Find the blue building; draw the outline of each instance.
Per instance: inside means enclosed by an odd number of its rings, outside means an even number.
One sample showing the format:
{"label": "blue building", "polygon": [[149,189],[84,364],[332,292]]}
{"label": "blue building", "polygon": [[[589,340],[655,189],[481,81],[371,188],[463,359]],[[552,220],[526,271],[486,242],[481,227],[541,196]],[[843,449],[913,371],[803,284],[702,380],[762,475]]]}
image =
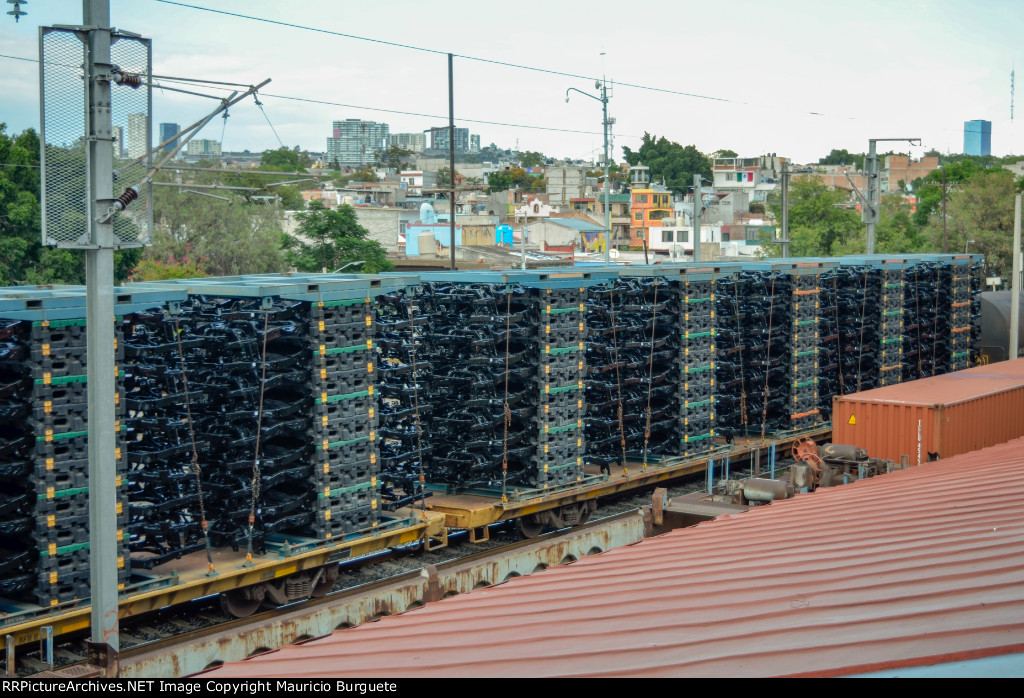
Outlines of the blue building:
{"label": "blue building", "polygon": [[991,154],[991,122],[984,120],[972,120],[964,123],[964,144],[963,153],[967,155],[982,156],[986,156]]}
{"label": "blue building", "polygon": [[164,151],[169,152],[178,146],[178,140],[175,136],[180,130],[178,123],[161,123],[159,127],[159,132],[160,144],[170,138],[174,138],[174,140],[166,145],[163,149]]}

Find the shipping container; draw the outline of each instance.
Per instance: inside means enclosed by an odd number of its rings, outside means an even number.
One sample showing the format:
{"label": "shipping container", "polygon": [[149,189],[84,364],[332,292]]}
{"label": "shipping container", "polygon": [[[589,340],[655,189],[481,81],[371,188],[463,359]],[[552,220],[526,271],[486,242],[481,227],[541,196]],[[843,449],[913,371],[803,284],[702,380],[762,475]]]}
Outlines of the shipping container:
{"label": "shipping container", "polygon": [[915,465],[995,445],[1024,435],[1024,359],[969,369],[834,398],[833,442],[855,445],[868,451],[870,456],[898,461],[905,456]]}

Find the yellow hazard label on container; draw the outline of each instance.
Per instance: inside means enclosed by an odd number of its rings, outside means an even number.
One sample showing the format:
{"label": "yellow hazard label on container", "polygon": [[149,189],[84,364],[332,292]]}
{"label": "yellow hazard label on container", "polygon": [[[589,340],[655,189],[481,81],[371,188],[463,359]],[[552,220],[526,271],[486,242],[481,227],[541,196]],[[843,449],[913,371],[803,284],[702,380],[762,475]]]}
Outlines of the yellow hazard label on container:
{"label": "yellow hazard label on container", "polygon": [[377,506],[377,501],[378,500],[375,499],[371,500],[371,508],[372,510],[376,510]]}
{"label": "yellow hazard label on container", "polygon": [[48,549],[49,555],[54,556],[52,555],[56,555],[56,547],[57,549],[56,543],[50,543]]}
{"label": "yellow hazard label on container", "polygon": [[370,385],[367,389],[368,391],[368,395],[371,396],[374,394],[374,386]]}
{"label": "yellow hazard label on container", "polygon": [[373,371],[373,363],[371,362],[367,364],[367,371],[368,373],[372,373]]}
{"label": "yellow hazard label on container", "polygon": [[45,466],[47,471],[52,471],[54,468],[54,458],[51,457],[46,459],[46,464]]}
{"label": "yellow hazard label on container", "polygon": [[322,345],[319,346],[319,353],[322,357],[326,355],[326,346],[322,344]]}
{"label": "yellow hazard label on container", "polygon": [[323,463],[323,470],[324,474],[329,474],[330,470],[330,467],[328,462],[324,462],[326,463]]}
{"label": "yellow hazard label on container", "polygon": [[365,319],[366,326],[372,326],[372,316],[366,316]]}
{"label": "yellow hazard label on container", "polygon": [[324,496],[329,498],[330,496],[331,491],[329,486],[324,488]]}
{"label": "yellow hazard label on container", "polygon": [[323,320],[318,321],[318,329],[321,333],[325,331],[325,324]]}
{"label": "yellow hazard label on container", "polygon": [[848,424],[851,425],[856,425],[856,420],[855,415],[851,415],[849,421],[848,419]]}
{"label": "yellow hazard label on container", "polygon": [[51,528],[55,527],[55,515],[52,515],[52,514],[47,516],[47,528]]}
{"label": "yellow hazard label on container", "polygon": [[51,585],[52,584],[56,584],[58,581],[58,576],[57,572],[53,571],[51,571],[49,577]]}
{"label": "yellow hazard label on container", "polygon": [[125,565],[124,557],[120,556],[117,560],[117,565],[118,569],[123,569]]}
{"label": "yellow hazard label on container", "polygon": [[331,519],[331,511],[327,509],[324,513],[324,517],[325,521],[330,521]]}
{"label": "yellow hazard label on container", "polygon": [[51,374],[48,372],[44,372],[43,375],[43,382],[46,386],[47,385],[51,384]]}

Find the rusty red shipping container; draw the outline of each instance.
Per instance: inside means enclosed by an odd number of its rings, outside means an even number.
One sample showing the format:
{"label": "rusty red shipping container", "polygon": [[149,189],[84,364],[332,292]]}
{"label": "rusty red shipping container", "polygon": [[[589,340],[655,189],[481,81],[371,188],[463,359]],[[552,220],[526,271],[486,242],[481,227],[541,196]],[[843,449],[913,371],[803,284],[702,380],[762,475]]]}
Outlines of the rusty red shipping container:
{"label": "rusty red shipping container", "polygon": [[1017,359],[833,398],[833,442],[854,445],[869,451],[869,456],[899,461],[903,455],[914,465],[983,448],[1024,436],[1024,359]]}

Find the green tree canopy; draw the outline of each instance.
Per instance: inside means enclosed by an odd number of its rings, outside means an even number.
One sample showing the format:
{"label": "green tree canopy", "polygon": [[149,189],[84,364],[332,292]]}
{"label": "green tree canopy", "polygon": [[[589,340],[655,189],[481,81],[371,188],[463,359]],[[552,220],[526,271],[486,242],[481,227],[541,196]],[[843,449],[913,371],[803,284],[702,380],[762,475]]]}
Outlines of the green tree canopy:
{"label": "green tree canopy", "polygon": [[537,191],[542,191],[546,187],[544,178],[532,176],[520,167],[515,167],[505,171],[491,173],[488,177],[488,192],[492,193],[512,189],[519,189]]}
{"label": "green tree canopy", "polygon": [[546,161],[545,156],[539,152],[533,151],[519,153],[519,163],[522,168],[527,169],[544,165]]}
{"label": "green tree canopy", "polygon": [[379,243],[370,239],[368,231],[358,224],[355,210],[352,206],[343,205],[335,209],[328,209],[317,201],[311,201],[307,210],[296,215],[299,222],[296,236],[285,236],[284,246],[288,262],[300,271],[313,272],[331,272],[353,262],[362,262],[344,269],[346,273],[374,273],[393,269],[393,264],[387,259],[385,250]]}
{"label": "green tree canopy", "polygon": [[288,172],[292,171],[297,172],[304,173],[306,165],[302,162],[302,154],[298,151],[283,147],[278,149],[265,151],[262,155],[260,169],[282,172]]}
{"label": "green tree canopy", "polygon": [[[37,134],[32,128],[13,136],[6,135],[6,124],[0,122],[0,192],[0,286],[55,283],[80,284],[85,282],[84,251],[41,246],[40,172],[40,142]],[[115,252],[115,283],[123,283],[140,256],[138,248]]]}
{"label": "green tree canopy", "polygon": [[375,163],[380,167],[385,167],[391,169],[404,169],[408,166],[407,158],[414,155],[414,151],[402,147],[397,145],[393,145],[388,148],[377,152],[375,156]]}
{"label": "green tree canopy", "polygon": [[[977,173],[948,195],[947,207],[949,244],[950,251],[966,250],[973,253],[980,253],[986,255],[986,266],[993,275],[1009,276],[1012,260],[1011,252],[1014,214],[1015,182],[1011,172],[1002,168]],[[933,227],[933,236],[941,236],[941,225],[937,230]]]}
{"label": "green tree canopy", "polygon": [[684,147],[677,143],[669,141],[664,137],[657,138],[645,132],[640,148],[634,151],[627,147],[623,148],[625,159],[632,166],[642,163],[649,168],[652,180],[664,180],[666,186],[680,196],[693,189],[693,174],[700,174],[707,179],[711,179],[711,160],[694,146],[690,145]]}
{"label": "green tree canopy", "polygon": [[[857,238],[864,238],[864,227],[857,212],[844,207],[848,196],[841,190],[829,190],[820,177],[801,177],[792,179],[789,191],[789,219],[790,253],[794,256],[827,256],[837,254],[839,250],[854,246]],[[770,208],[776,221],[781,220],[781,202],[776,199],[771,202]]]}
{"label": "green tree canopy", "polygon": [[[144,250],[144,261],[158,263],[140,266],[140,272],[144,275],[162,265],[170,267],[198,268],[206,275],[231,275],[282,271],[284,265],[280,250],[280,210],[275,203],[262,204],[250,203],[235,193],[197,189],[189,190],[189,184],[179,187],[154,187],[154,228],[153,243]],[[211,173],[187,173],[193,177],[189,183],[212,185],[217,183],[220,175]],[[169,179],[170,175],[161,173],[162,178]]]}
{"label": "green tree canopy", "polygon": [[858,169],[863,169],[863,165],[865,156],[863,153],[851,153],[845,149],[832,149],[829,155],[819,159],[819,164],[826,165],[854,165]]}

